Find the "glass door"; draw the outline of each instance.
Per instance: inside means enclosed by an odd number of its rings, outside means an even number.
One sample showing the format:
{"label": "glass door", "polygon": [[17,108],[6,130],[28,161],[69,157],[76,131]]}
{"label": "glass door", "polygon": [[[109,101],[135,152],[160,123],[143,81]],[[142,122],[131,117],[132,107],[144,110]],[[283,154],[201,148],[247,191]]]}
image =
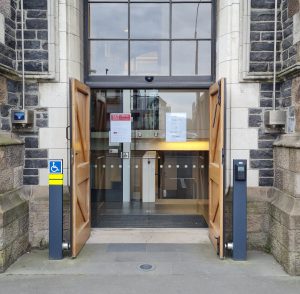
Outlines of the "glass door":
{"label": "glass door", "polygon": [[[120,220],[120,215],[171,214],[200,214],[206,216],[208,192],[208,91],[188,91],[144,90],[136,89],[134,90],[92,90],[91,154],[92,202],[92,225],[97,226],[97,222],[107,214],[112,220],[112,215]],[[111,114],[120,114],[120,116],[129,116],[130,136],[130,141],[113,143],[112,136],[115,131]],[[174,121],[167,121],[171,117]]]}
{"label": "glass door", "polygon": [[101,210],[106,205],[111,208],[119,205],[123,200],[123,164],[121,156],[122,152],[122,144],[114,143],[110,143],[109,136],[111,127],[110,122],[110,113],[123,113],[123,98],[122,91],[116,90],[92,90],[91,97],[91,191],[92,213],[92,227],[97,227],[101,218]]}

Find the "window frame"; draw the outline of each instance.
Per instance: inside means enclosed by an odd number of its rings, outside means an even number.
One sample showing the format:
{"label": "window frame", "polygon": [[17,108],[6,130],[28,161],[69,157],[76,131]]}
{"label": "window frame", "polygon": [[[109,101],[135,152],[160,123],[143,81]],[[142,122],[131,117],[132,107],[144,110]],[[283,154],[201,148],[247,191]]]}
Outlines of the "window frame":
{"label": "window frame", "polygon": [[[207,39],[196,39],[199,41],[211,41],[211,75],[207,76],[188,76],[186,75],[182,76],[178,75],[174,76],[153,76],[153,82],[147,82],[144,76],[129,76],[129,70],[127,76],[117,76],[119,75],[110,76],[90,75],[89,71],[90,57],[90,41],[95,40],[101,40],[97,39],[89,38],[89,3],[124,3],[124,1],[117,1],[92,1],[94,2],[84,1],[84,31],[83,29],[84,37],[84,80],[86,84],[92,88],[100,88],[107,89],[111,88],[118,89],[133,89],[138,88],[151,89],[155,88],[176,89],[184,88],[189,89],[206,89],[215,81],[216,73],[216,0],[206,1],[181,0],[173,1],[175,3],[211,3],[212,7],[211,28],[211,38]],[[173,41],[190,41],[194,39],[185,38],[181,39],[173,38],[170,34],[170,39],[131,39],[128,33],[128,39],[124,39],[130,44],[130,41],[143,41],[141,40],[149,41],[154,40],[165,41],[170,41],[170,48]],[[167,1],[141,1],[138,0],[130,2],[139,3],[169,3],[173,0]],[[130,8],[128,14],[128,23],[130,26]],[[107,40],[123,40],[121,39],[104,39]],[[169,57],[171,68],[172,57]],[[172,20],[170,16],[170,26]],[[130,53],[129,49],[128,56]],[[130,59],[128,61],[130,64]]]}

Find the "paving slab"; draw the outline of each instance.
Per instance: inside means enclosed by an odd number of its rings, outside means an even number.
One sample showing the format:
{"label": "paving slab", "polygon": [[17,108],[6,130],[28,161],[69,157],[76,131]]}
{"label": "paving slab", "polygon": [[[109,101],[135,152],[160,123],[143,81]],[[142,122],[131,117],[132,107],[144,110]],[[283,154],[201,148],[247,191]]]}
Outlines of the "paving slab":
{"label": "paving slab", "polygon": [[[256,251],[248,251],[248,261],[237,262],[230,259],[220,260],[216,255],[210,244],[112,244],[87,244],[78,257],[74,259],[68,257],[59,261],[48,260],[48,250],[35,250],[23,256],[4,273],[0,275],[1,293],[82,293],[86,294],[91,293],[112,294],[135,293],[173,293],[207,293],[211,294],[218,293],[228,293],[259,294],[300,293],[300,277],[292,277],[287,275],[271,255]],[[152,269],[144,271],[138,267],[144,264],[152,264]]]}

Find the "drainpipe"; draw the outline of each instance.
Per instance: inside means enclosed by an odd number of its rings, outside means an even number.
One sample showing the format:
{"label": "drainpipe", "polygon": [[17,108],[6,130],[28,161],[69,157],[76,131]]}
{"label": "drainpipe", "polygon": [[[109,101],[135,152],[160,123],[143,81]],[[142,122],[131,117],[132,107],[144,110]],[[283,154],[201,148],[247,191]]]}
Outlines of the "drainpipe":
{"label": "drainpipe", "polygon": [[26,109],[25,108],[25,75],[24,58],[24,5],[23,0],[20,0],[21,10],[21,44],[22,50],[21,48],[22,54],[21,52],[22,58],[22,110]]}
{"label": "drainpipe", "polygon": [[273,76],[273,99],[272,104],[273,110],[276,110],[276,80],[277,70],[276,66],[277,56],[277,24],[278,4],[278,0],[275,0],[275,8],[274,27],[274,53]]}
{"label": "drainpipe", "polygon": [[276,67],[277,53],[277,24],[278,16],[277,18],[278,10],[278,0],[275,0],[275,6],[274,13],[275,11],[274,20],[274,47],[273,70],[273,87],[272,106],[272,110],[269,110],[265,111],[264,116],[264,121],[266,129],[269,132],[278,131],[278,130],[286,132],[288,128],[287,125],[287,111],[285,110],[280,109],[276,110],[276,77],[277,71]]}

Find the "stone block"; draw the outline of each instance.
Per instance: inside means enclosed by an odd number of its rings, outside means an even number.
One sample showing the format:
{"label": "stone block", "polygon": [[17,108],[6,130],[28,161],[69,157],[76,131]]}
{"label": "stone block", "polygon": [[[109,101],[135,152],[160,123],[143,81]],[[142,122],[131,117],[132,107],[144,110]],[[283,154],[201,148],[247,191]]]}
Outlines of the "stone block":
{"label": "stone block", "polygon": [[269,215],[267,214],[263,215],[253,214],[248,213],[247,218],[247,232],[268,232],[269,226]]}
{"label": "stone block", "polygon": [[29,1],[24,1],[24,9],[26,9],[31,10],[29,9],[36,10],[47,10],[47,0],[31,0]]}
{"label": "stone block", "polygon": [[288,16],[291,17],[297,13],[298,13],[300,8],[300,4],[299,0],[288,0]]}
{"label": "stone block", "polygon": [[275,147],[274,150],[274,158],[275,166],[288,170],[289,168],[289,148],[279,147]]}
{"label": "stone block", "polygon": [[26,233],[21,236],[17,238],[14,242],[1,251],[0,249],[0,272],[3,272],[13,263],[22,255],[27,251],[28,247],[28,233]]}
{"label": "stone block", "polygon": [[39,147],[38,138],[39,137],[25,137],[25,147],[26,149],[31,148],[37,148]]}
{"label": "stone block", "polygon": [[248,232],[247,235],[247,246],[249,250],[258,250],[269,251],[269,242],[268,233],[266,232]]}
{"label": "stone block", "polygon": [[289,169],[294,172],[296,173],[300,173],[300,149],[290,148],[289,151]]}
{"label": "stone block", "polygon": [[291,196],[277,189],[273,189],[273,195],[274,201],[273,199],[270,205],[270,215],[277,220],[281,224],[291,230],[300,230],[300,199]]}
{"label": "stone block", "polygon": [[271,247],[271,252],[275,258],[284,268],[290,275],[300,275],[300,253],[298,252],[292,252],[288,250],[281,244],[275,239],[271,239],[270,245]]}
{"label": "stone block", "polygon": [[6,170],[1,170],[0,177],[0,193],[4,193],[6,192],[14,189],[14,173],[13,169],[4,169]]}
{"label": "stone block", "polygon": [[0,105],[6,102],[7,100],[7,82],[5,77],[0,76]]}
{"label": "stone block", "polygon": [[0,272],[2,272],[10,265],[21,255],[25,252],[29,245],[28,238],[28,221],[29,215],[28,202],[24,200],[20,197],[21,190],[16,190],[4,194],[0,194]]}
{"label": "stone block", "polygon": [[21,188],[23,181],[23,166],[18,166],[20,167],[16,167],[13,169],[14,177],[14,189],[16,189]]}
{"label": "stone block", "polygon": [[19,166],[23,166],[24,158],[24,150],[23,143],[18,142],[20,143],[17,145],[4,145],[3,140],[1,146],[1,137],[0,139],[0,170],[4,170],[10,168],[18,167]]}

